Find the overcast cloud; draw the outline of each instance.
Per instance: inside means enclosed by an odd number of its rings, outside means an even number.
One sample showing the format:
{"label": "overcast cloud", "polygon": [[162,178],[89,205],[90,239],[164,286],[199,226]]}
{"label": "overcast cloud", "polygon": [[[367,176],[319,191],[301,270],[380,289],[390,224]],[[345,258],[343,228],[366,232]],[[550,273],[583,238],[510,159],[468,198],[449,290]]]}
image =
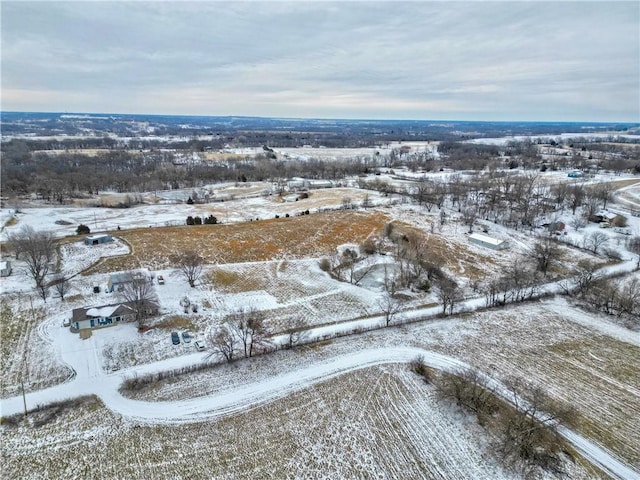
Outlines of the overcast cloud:
{"label": "overcast cloud", "polygon": [[640,121],[640,2],[614,2],[326,2],[11,2],[2,0],[2,111],[45,111],[348,118],[576,121]]}

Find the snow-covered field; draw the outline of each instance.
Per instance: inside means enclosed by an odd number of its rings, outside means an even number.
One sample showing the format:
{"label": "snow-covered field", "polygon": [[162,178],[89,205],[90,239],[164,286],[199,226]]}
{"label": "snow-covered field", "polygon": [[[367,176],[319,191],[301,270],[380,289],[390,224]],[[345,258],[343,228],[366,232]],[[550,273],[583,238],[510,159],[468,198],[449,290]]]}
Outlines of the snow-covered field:
{"label": "snow-covered field", "polygon": [[[189,330],[199,339],[239,307],[264,309],[273,332],[285,331],[297,317],[318,328],[309,335],[334,337],[340,323],[359,318],[365,330],[381,323],[382,268],[358,285],[337,281],[321,270],[311,250],[307,257],[215,265],[205,268],[205,278],[226,279],[190,288],[173,267],[151,272],[165,276],[165,285],[153,284],[160,300],[161,314],[142,335],[132,323],[94,331],[86,341],[61,326],[74,307],[115,303],[120,298],[104,291],[106,273],[79,274],[103,258],[118,257],[130,268],[148,267],[136,255],[126,256],[135,246],[116,238],[114,243],[88,247],[72,236],[60,245],[60,271],[71,278],[72,289],[65,301],[49,298],[45,304],[35,293],[20,261],[13,261],[14,274],[2,279],[2,416],[21,411],[21,380],[30,406],[81,394],[97,394],[101,402],[87,402],[39,424],[36,415],[31,422],[2,426],[4,464],[10,478],[39,478],[44,470],[49,478],[190,478],[197,475],[213,478],[464,478],[518,478],[502,469],[491,455],[491,446],[474,420],[436,401],[432,390],[401,365],[409,359],[406,347],[421,349],[475,366],[500,382],[515,374],[542,384],[558,400],[575,404],[581,417],[580,432],[635,469],[640,471],[640,390],[636,381],[640,363],[640,336],[613,323],[604,315],[587,313],[561,299],[388,328],[262,356],[162,381],[126,399],[116,392],[124,376],[173,369],[209,361],[211,351],[196,352],[192,344],[171,345],[170,332]],[[496,252],[467,243],[466,228],[456,218],[455,209],[449,209],[450,220],[439,227],[437,214],[392,198],[354,188],[314,190],[309,199],[287,203],[268,196],[253,196],[204,205],[159,204],[123,209],[68,207],[21,208],[19,214],[3,208],[2,219],[17,218],[2,229],[1,238],[25,225],[53,230],[59,238],[73,235],[78,223],[89,225],[93,231],[182,224],[187,215],[216,215],[227,224],[309,210],[339,209],[346,197],[359,204],[366,194],[375,206],[371,211],[440,238],[449,250],[445,270],[458,278],[467,297],[473,297],[472,280],[496,275],[501,267],[530,250],[536,231],[517,231],[482,221],[474,229],[486,228],[493,237],[510,240],[511,250]],[[577,231],[569,226],[562,237],[570,244],[581,245],[586,235],[605,230],[609,246],[620,251],[628,267],[634,259],[624,249],[624,235],[592,224]],[[408,292],[401,320],[422,315],[434,317],[440,308],[435,293]],[[621,188],[610,211],[639,207],[640,185]],[[567,462],[571,478],[603,478],[587,464]],[[595,258],[582,251],[566,247],[562,267],[568,271],[580,258]],[[179,301],[186,296],[199,306],[198,313],[184,313]],[[628,215],[630,232],[640,235],[640,218]],[[570,225],[570,211],[553,217]],[[381,254],[373,259],[381,266],[391,258]],[[470,308],[483,304],[482,298],[468,300]],[[368,350],[387,352],[375,355],[367,362]],[[430,248],[444,248],[434,239]]]}

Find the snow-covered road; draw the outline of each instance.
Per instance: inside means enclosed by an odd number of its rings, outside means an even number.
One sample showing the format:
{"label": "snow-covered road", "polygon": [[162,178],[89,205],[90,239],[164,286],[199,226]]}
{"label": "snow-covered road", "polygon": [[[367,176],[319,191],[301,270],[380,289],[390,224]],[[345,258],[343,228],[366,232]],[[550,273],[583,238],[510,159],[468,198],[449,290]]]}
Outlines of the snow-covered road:
{"label": "snow-covered road", "polygon": [[[39,333],[51,343],[56,355],[74,370],[76,376],[70,382],[27,394],[26,401],[28,409],[84,395],[97,395],[108,408],[128,418],[147,423],[175,423],[194,422],[238,413],[272,401],[331,378],[356,370],[389,363],[406,363],[421,356],[426,364],[436,369],[450,371],[471,368],[460,360],[420,348],[398,347],[369,349],[355,352],[246,385],[229,388],[223,392],[179,401],[152,402],[127,399],[120,394],[119,389],[126,378],[178,369],[208,361],[207,352],[195,353],[128,368],[109,375],[103,371],[98,355],[100,350],[99,335],[83,340],[69,334],[68,330],[60,328],[62,317],[53,319]],[[640,474],[617,459],[600,446],[563,426],[560,432],[587,459],[617,479],[640,479]],[[316,339],[384,325],[384,317],[372,317],[366,319],[315,328],[309,331],[308,340]],[[24,406],[22,395],[0,400],[0,415],[5,416],[22,413]],[[440,306],[404,313],[406,320],[426,318],[439,314]],[[485,298],[473,298],[459,303],[457,311],[470,311],[485,307]],[[607,275],[633,270],[635,263],[633,259],[602,270]],[[542,286],[541,292],[556,293],[562,291],[559,282]],[[506,396],[507,388],[492,380],[497,392]],[[275,337],[274,342],[280,345],[286,344],[286,337]],[[639,343],[637,338],[630,343]]]}
{"label": "snow-covered road", "polygon": [[[108,408],[126,417],[147,423],[179,423],[200,421],[235,414],[272,401],[331,378],[360,369],[390,363],[406,363],[418,357],[422,358],[426,364],[435,369],[453,371],[469,368],[467,364],[451,357],[418,348],[402,347],[389,348],[369,349],[356,352],[247,385],[236,387],[221,393],[184,400],[159,402],[151,402],[128,399],[119,394],[119,388],[126,377],[167,370],[167,366],[177,367],[176,359],[128,369],[117,374],[99,375],[99,378],[82,376],[69,383],[28,394],[26,399],[29,406],[44,404],[82,395],[96,394]],[[616,479],[640,479],[640,474],[614,457],[603,448],[568,428],[562,427],[560,432],[584,457]],[[23,408],[22,396],[2,400],[2,416],[20,413]],[[179,358],[181,364],[185,365],[204,360],[204,354],[194,354]],[[492,380],[497,392],[506,392],[507,388]]]}

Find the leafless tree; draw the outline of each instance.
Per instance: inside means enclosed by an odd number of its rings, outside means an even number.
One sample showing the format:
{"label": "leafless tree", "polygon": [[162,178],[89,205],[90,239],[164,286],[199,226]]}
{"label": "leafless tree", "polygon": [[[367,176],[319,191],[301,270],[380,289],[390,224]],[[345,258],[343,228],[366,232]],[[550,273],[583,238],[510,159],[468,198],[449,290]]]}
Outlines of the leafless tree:
{"label": "leafless tree", "polygon": [[614,188],[613,184],[610,182],[604,182],[596,185],[593,193],[595,197],[599,199],[602,203],[602,208],[606,210],[608,202],[612,199]]}
{"label": "leafless tree", "polygon": [[553,264],[555,262],[560,259],[561,251],[554,240],[548,237],[541,237],[535,244],[531,256],[535,261],[537,266],[537,270],[546,276],[548,270]]}
{"label": "leafless tree", "polygon": [[469,226],[469,229],[468,233],[472,233],[473,229],[473,226],[476,221],[478,217],[478,212],[477,207],[473,206],[467,206],[461,210],[462,215],[463,223]]}
{"label": "leafless tree", "polygon": [[585,193],[584,186],[580,184],[572,185],[569,191],[569,202],[572,212],[575,216],[576,210],[584,203]]}
{"label": "leafless tree", "polygon": [[584,239],[584,247],[590,250],[593,254],[597,254],[600,247],[604,245],[608,242],[609,238],[607,234],[597,231],[593,232]]}
{"label": "leafless tree", "polygon": [[574,216],[570,223],[573,228],[577,231],[578,231],[582,228],[586,227],[587,223],[587,221],[579,216]]}
{"label": "leafless tree", "polygon": [[447,277],[443,277],[438,280],[438,296],[442,304],[443,312],[442,310],[442,315],[446,315],[448,309],[450,315],[452,314],[456,304],[463,298],[461,289],[455,281]]}
{"label": "leafless tree", "polygon": [[293,325],[288,331],[287,340],[287,348],[291,349],[305,342],[309,335],[308,323],[303,317],[299,317],[294,320]]}
{"label": "leafless tree", "polygon": [[496,400],[493,388],[489,386],[487,379],[477,371],[464,369],[451,373],[443,373],[437,377],[435,382],[436,391],[436,395],[441,399],[453,401],[460,407],[464,408],[473,412],[480,416],[484,416],[492,414],[497,407]]}
{"label": "leafless tree", "polygon": [[385,325],[388,326],[394,321],[402,310],[402,306],[400,302],[389,293],[385,293],[378,301],[378,305],[384,316],[385,321]]}
{"label": "leafless tree", "polygon": [[40,291],[41,295],[44,290],[45,280],[55,255],[55,241],[52,232],[46,231],[37,231],[29,226],[24,226],[21,230],[14,234],[10,235],[9,242],[17,256],[22,255],[27,267],[27,272],[34,279],[36,288]]}
{"label": "leafless tree", "polygon": [[512,380],[507,382],[510,393],[510,400],[515,408],[504,411],[501,417],[502,427],[502,433],[498,448],[498,452],[507,466],[517,469],[526,469],[533,466],[557,472],[561,472],[559,454],[563,448],[556,430],[561,423],[568,425],[573,424],[576,418],[574,409],[551,399],[542,389],[520,380]]}
{"label": "leafless tree", "polygon": [[576,269],[576,275],[573,280],[573,286],[579,295],[583,297],[587,294],[592,287],[595,281],[599,279],[597,264],[588,260],[582,260],[578,262]]}
{"label": "leafless tree", "polygon": [[210,331],[207,336],[207,340],[212,349],[214,355],[217,355],[223,358],[229,363],[233,361],[236,348],[238,342],[237,337],[229,327],[229,325],[225,323]]}
{"label": "leafless tree", "polygon": [[61,275],[57,275],[51,283],[54,289],[56,297],[61,299],[61,301],[64,301],[64,297],[70,292],[71,286],[69,280],[65,277]]}
{"label": "leafless tree", "polygon": [[228,317],[226,323],[233,334],[237,337],[243,348],[245,358],[253,356],[254,347],[259,346],[263,346],[268,343],[267,336],[269,332],[265,320],[264,312],[258,310],[254,307],[247,309],[241,308]]}
{"label": "leafless tree", "polygon": [[135,310],[135,319],[138,323],[140,329],[144,328],[149,317],[157,308],[158,304],[158,299],[153,285],[150,279],[142,275],[131,273],[124,283],[120,296]]}
{"label": "leafless tree", "polygon": [[635,236],[631,238],[630,238],[627,243],[627,247],[629,251],[638,255],[637,263],[636,268],[640,270],[640,236]]}
{"label": "leafless tree", "polygon": [[203,257],[196,252],[191,250],[188,250],[175,257],[175,262],[177,263],[179,271],[192,288],[195,287],[196,282],[200,279],[202,273],[204,261]]}

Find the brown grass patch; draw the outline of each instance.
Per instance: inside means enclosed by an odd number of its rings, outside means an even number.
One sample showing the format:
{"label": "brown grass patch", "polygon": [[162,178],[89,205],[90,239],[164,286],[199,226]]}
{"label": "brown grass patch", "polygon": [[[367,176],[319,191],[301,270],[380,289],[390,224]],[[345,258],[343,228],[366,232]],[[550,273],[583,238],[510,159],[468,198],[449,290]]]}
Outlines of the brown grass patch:
{"label": "brown grass patch", "polygon": [[14,216],[10,217],[5,224],[5,227],[10,227],[15,225],[20,221]]}
{"label": "brown grass patch", "polygon": [[154,325],[153,324],[153,328],[164,329],[176,329],[195,330],[197,329],[190,317],[179,315],[173,315],[164,318],[159,322]]}
{"label": "brown grass patch", "polygon": [[476,253],[469,250],[466,246],[456,242],[447,241],[442,235],[427,233],[417,228],[401,223],[393,222],[395,231],[415,235],[424,240],[429,250],[429,256],[433,258],[440,258],[447,269],[458,274],[462,274],[472,279],[484,278],[487,272],[485,267],[496,264],[492,257]]}
{"label": "brown grass patch", "polygon": [[145,266],[151,268],[168,268],[173,266],[170,260],[172,255],[188,250],[197,250],[205,259],[206,263],[217,264],[264,261],[276,258],[301,258],[331,254],[340,245],[346,243],[360,243],[370,235],[380,233],[388,218],[383,213],[346,211],[326,213],[225,225],[180,226],[129,230],[118,232],[118,236],[131,246],[133,253],[121,257],[109,258],[85,273],[103,273],[128,269],[134,266]]}

